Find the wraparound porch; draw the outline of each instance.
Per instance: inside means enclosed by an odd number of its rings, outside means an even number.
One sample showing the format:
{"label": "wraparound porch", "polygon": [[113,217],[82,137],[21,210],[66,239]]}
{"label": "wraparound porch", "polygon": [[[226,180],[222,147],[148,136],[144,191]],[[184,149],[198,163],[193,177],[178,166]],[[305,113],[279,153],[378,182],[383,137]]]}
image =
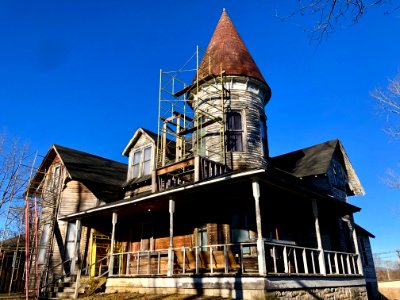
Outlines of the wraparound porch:
{"label": "wraparound porch", "polygon": [[[76,228],[80,228],[82,223],[86,226],[111,233],[109,254],[99,262],[80,265],[76,264],[77,272],[94,276],[105,275],[111,278],[152,279],[212,277],[225,278],[275,278],[288,277],[294,280],[312,278],[316,281],[328,279],[355,278],[362,279],[362,268],[356,240],[356,233],[349,218],[351,251],[341,251],[337,236],[336,223],[341,216],[350,215],[359,209],[342,201],[309,192],[303,188],[291,185],[289,190],[283,184],[266,175],[264,170],[256,170],[207,181],[148,196],[130,200],[68,216],[65,220],[76,221]],[[206,243],[200,242],[203,238],[200,228],[195,226],[201,222],[207,223]],[[157,234],[152,228],[151,238],[144,224],[151,222],[159,225]],[[240,212],[247,212],[247,221],[241,223],[233,220]],[[248,240],[235,243],[235,236],[242,234],[245,230],[248,234]],[[117,241],[126,244],[125,248],[116,247]],[[328,243],[329,247],[324,247],[323,239],[328,239]],[[80,253],[76,253],[74,260],[78,261]]]}

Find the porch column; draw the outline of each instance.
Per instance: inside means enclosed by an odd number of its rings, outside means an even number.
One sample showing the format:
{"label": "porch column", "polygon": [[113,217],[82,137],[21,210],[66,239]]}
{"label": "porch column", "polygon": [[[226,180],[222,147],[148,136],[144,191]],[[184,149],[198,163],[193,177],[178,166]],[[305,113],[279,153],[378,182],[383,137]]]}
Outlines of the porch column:
{"label": "porch column", "polygon": [[358,241],[354,223],[353,216],[350,216],[349,219],[349,227],[351,231],[354,245],[355,254],[357,255],[357,259],[358,273],[359,274],[363,275],[363,268],[360,254],[358,245]]}
{"label": "porch column", "polygon": [[75,271],[76,265],[79,261],[79,254],[80,242],[79,244],[81,233],[81,220],[79,219],[77,219],[75,225],[75,231],[74,246],[74,250],[73,255],[71,259],[71,265],[70,272],[71,274],[75,274]]}
{"label": "porch column", "polygon": [[318,209],[317,204],[315,199],[313,199],[312,202],[312,206],[315,224],[316,235],[319,253],[318,257],[319,261],[320,272],[322,275],[326,275],[326,270],[324,254],[321,237],[319,223],[318,213]]}
{"label": "porch column", "polygon": [[253,196],[255,200],[256,226],[257,224],[257,249],[258,261],[259,275],[264,276],[267,274],[266,267],[265,251],[265,247],[262,234],[262,226],[261,219],[260,202],[259,204],[260,196],[260,188],[258,178],[253,178],[252,181],[252,186]]}
{"label": "porch column", "polygon": [[113,212],[112,217],[112,229],[111,238],[110,253],[110,257],[108,269],[109,271],[109,275],[113,275],[114,261],[114,251],[115,233],[115,226],[117,222],[117,212]]}
{"label": "porch column", "polygon": [[168,258],[168,269],[167,276],[172,276],[173,274],[174,259],[173,244],[173,215],[175,211],[175,201],[172,199],[170,199],[169,202],[170,226],[169,229],[169,239]]}

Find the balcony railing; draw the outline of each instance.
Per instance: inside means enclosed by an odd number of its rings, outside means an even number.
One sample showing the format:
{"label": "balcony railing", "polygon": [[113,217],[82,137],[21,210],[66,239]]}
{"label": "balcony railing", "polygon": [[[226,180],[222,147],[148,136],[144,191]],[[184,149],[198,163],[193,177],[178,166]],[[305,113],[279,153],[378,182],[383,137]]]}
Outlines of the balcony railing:
{"label": "balcony railing", "polygon": [[[259,274],[257,250],[257,246],[255,242],[212,245],[192,247],[173,248],[174,257],[173,264],[173,274],[212,274],[216,273],[229,274]],[[288,275],[305,276],[309,275],[324,276],[321,271],[320,260],[321,250],[293,245],[277,243],[265,242],[266,263],[268,275]],[[159,275],[168,275],[168,249],[152,251],[124,252],[114,254],[114,268],[112,274],[116,276]],[[353,276],[362,274],[357,266],[357,254],[329,251],[324,251],[323,255],[325,259],[326,273],[331,276]]]}
{"label": "balcony railing", "polygon": [[223,175],[231,171],[230,168],[225,165],[200,156],[195,156],[193,157],[186,158],[181,161],[170,164],[157,169],[155,172],[156,179],[154,185],[157,181],[158,190],[164,190],[188,183],[192,183],[216,177]]}

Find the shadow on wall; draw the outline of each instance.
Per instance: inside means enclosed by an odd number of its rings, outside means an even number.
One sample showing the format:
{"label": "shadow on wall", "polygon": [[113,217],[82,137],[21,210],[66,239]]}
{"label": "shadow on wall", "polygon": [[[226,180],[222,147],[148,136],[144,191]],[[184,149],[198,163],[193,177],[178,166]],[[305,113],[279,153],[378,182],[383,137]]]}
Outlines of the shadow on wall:
{"label": "shadow on wall", "polygon": [[[218,294],[213,292],[213,296],[224,296],[224,297],[228,296],[234,299],[243,299],[243,292],[242,279],[240,276],[236,276],[234,281],[234,285],[233,289],[229,290],[229,296],[221,290],[227,290],[228,286],[227,284],[225,285],[218,282],[213,283],[208,281],[207,285],[207,289],[219,290]],[[193,285],[197,293],[184,299],[188,300],[195,299],[200,296],[203,296],[205,292],[204,281],[202,275],[197,277],[193,277]]]}

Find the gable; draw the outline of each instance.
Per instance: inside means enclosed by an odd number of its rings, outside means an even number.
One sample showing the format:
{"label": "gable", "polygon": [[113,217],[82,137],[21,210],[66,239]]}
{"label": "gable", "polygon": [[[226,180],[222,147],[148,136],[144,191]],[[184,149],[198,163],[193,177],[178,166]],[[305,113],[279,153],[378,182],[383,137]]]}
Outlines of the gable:
{"label": "gable", "polygon": [[35,174],[27,191],[30,194],[37,193],[46,179],[47,175],[50,174],[56,165],[62,165],[65,173],[64,180],[76,180],[83,183],[94,191],[98,190],[100,197],[111,198],[118,197],[122,190],[122,185],[126,179],[127,165],[95,155],[57,145],[53,145],[49,150]]}
{"label": "gable", "polygon": [[321,175],[329,175],[329,171],[333,173],[333,164],[340,164],[344,171],[344,174],[348,180],[347,195],[360,195],[365,194],[364,190],[358,178],[342,145],[339,140],[336,139],[326,142],[278,156],[272,158],[272,165],[277,168],[287,172],[299,178],[315,177]]}
{"label": "gable", "polygon": [[130,140],[125,148],[122,153],[125,156],[129,156],[130,152],[131,152],[132,148],[139,148],[149,144],[151,144],[155,146],[157,143],[157,134],[154,133],[146,129],[140,128],[138,128]]}

